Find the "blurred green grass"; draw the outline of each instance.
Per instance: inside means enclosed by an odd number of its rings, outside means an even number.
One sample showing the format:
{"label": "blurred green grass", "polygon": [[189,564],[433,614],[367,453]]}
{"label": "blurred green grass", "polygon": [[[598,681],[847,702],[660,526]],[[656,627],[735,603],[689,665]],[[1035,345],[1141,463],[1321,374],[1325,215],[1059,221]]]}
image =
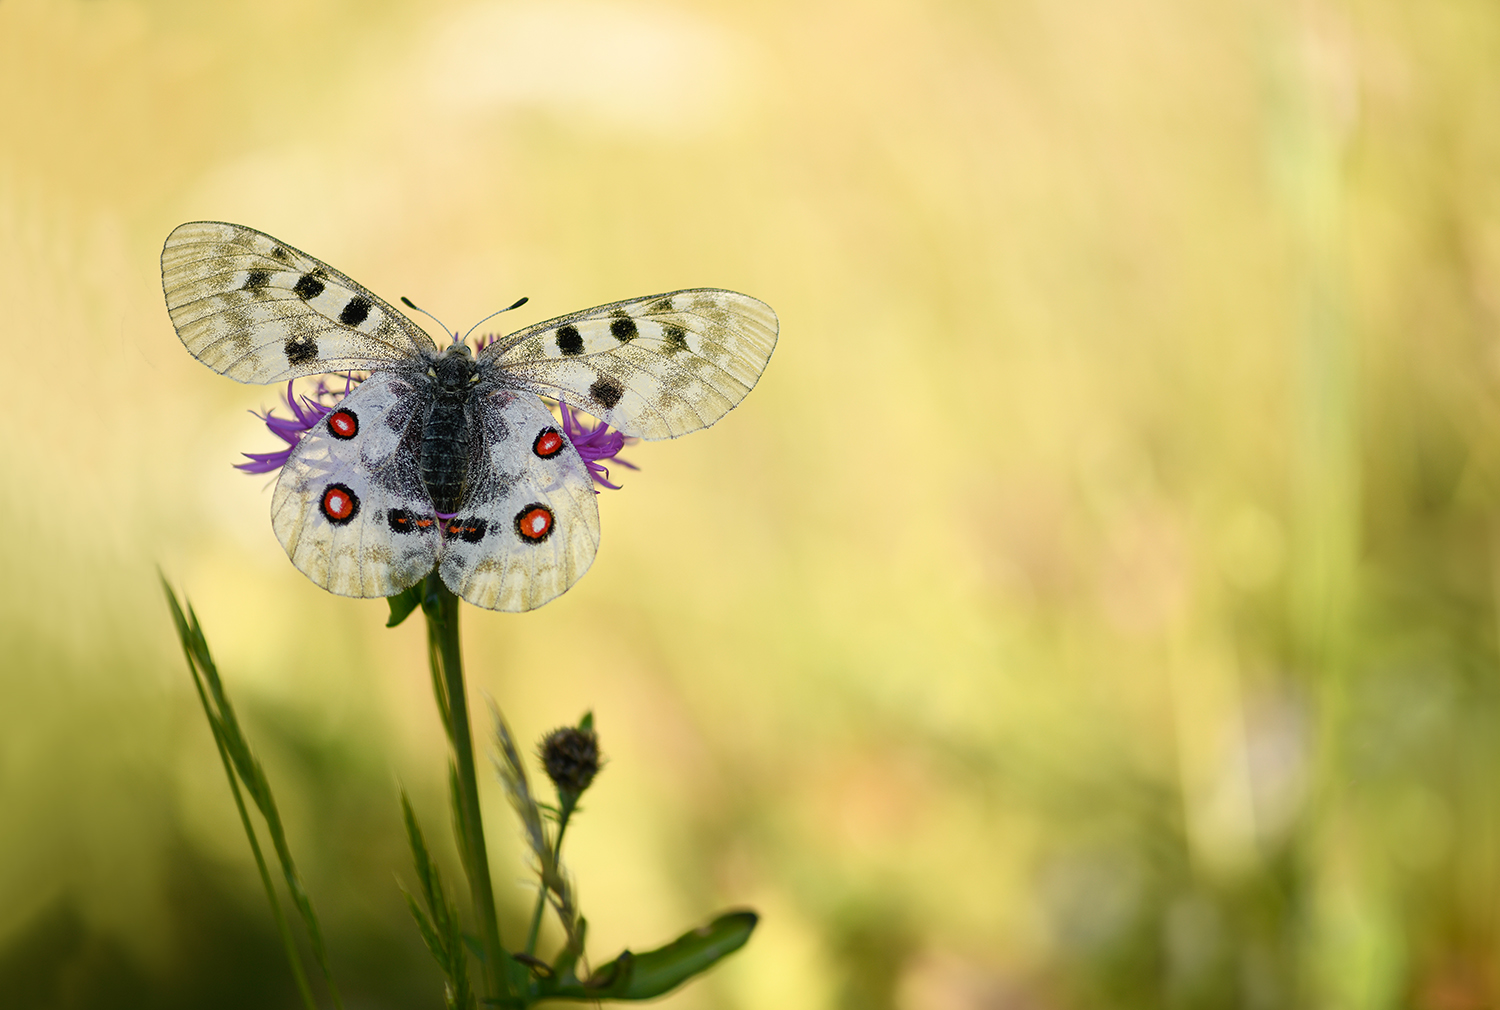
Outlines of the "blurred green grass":
{"label": "blurred green grass", "polygon": [[[4,342],[0,507],[0,1005],[292,1006],[294,997],[154,579],[157,563],[192,597],[274,783],[352,1006],[438,1005],[437,986],[390,875],[405,868],[395,782],[440,824],[442,749],[417,628],[383,629],[384,604],[330,598],[290,568],[269,531],[267,493],[228,465],[266,440],[247,411],[275,395],[213,376],[182,351],[161,307],[156,254],[171,227],[196,217],[242,221],[311,251],[390,299],[407,294],[459,327],[527,293],[527,322],[618,297],[701,283],[748,290],[779,310],[783,340],[759,389],[711,432],[630,451],[643,470],[601,501],[606,541],[594,571],[559,602],[526,617],[466,613],[470,667],[523,736],[596,712],[610,762],[569,842],[597,957],[663,940],[722,905],[753,904],[765,917],[745,952],[663,1005],[685,1008],[1488,1007],[1500,992],[1496,496],[1500,489],[1500,94],[1493,85],[1500,13],[1484,3],[1013,2],[189,4],[15,0],[0,5],[0,337]],[[521,853],[493,783],[486,797],[502,894]],[[527,895],[515,887],[508,914],[517,934]]]}

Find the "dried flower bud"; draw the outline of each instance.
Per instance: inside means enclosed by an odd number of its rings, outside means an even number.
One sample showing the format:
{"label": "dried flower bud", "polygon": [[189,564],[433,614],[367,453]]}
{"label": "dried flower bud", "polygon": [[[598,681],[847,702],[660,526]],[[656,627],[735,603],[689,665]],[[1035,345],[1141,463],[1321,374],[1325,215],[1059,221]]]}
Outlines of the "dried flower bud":
{"label": "dried flower bud", "polygon": [[546,772],[559,791],[560,796],[575,798],[588,788],[600,768],[600,758],[597,736],[591,728],[564,727],[553,731],[544,738],[540,747],[540,756]]}

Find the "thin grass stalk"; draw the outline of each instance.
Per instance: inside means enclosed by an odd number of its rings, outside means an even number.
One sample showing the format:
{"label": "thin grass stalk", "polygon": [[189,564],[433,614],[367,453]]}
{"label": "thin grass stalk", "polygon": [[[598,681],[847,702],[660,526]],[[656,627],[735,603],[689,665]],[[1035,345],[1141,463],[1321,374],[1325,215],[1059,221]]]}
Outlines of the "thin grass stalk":
{"label": "thin grass stalk", "polygon": [[321,969],[333,1004],[339,1010],[343,1010],[342,1000],[333,979],[321,927],[294,863],[276,807],[267,789],[269,812],[263,810],[292,900],[302,917],[312,945],[314,957]]}
{"label": "thin grass stalk", "polygon": [[249,815],[224,737],[225,732],[220,720],[213,711],[193,647],[201,643],[206,657],[206,643],[194,615],[190,625],[169,585],[163,579],[163,584],[198,696],[212,733],[248,841],[297,987],[308,1010],[318,1009],[288,922],[282,909],[252,821]]}
{"label": "thin grass stalk", "polygon": [[190,605],[187,612],[196,647],[200,647],[199,664],[216,709],[216,726],[242,781],[265,820],[290,896],[307,932],[315,961],[318,965],[335,1008],[343,1010],[342,1000],[334,981],[320,924],[296,867],[274,797],[263,769],[251,751],[209,652],[195,613]]}
{"label": "thin grass stalk", "polygon": [[[547,896],[551,889],[544,878],[540,885],[536,902],[530,924],[525,951],[527,955],[535,955],[543,914],[547,905]],[[552,848],[554,866],[561,868],[560,854],[566,829],[572,812],[571,807],[562,811],[559,817],[559,824],[556,838]],[[570,924],[564,923],[568,933],[569,944],[573,941],[574,931]]]}
{"label": "thin grass stalk", "polygon": [[[551,894],[551,903],[565,929],[570,947],[575,943],[578,913],[573,900],[572,890],[560,861],[561,829],[556,840],[549,839],[541,809],[531,789],[523,760],[502,714],[491,698],[490,707],[499,752],[492,759],[512,805],[523,826],[523,832],[537,862],[541,888],[538,898],[544,905]],[[534,955],[541,913],[534,912],[526,952],[528,956]],[[559,812],[563,828],[572,811],[572,803],[565,803]]]}
{"label": "thin grass stalk", "polygon": [[437,866],[433,861],[404,788],[401,795],[403,818],[423,900],[426,906],[425,912],[416,898],[403,888],[411,912],[427,946],[448,979],[448,1005],[451,1010],[472,1010],[475,1003],[467,968],[467,953],[457,912],[449,900]]}

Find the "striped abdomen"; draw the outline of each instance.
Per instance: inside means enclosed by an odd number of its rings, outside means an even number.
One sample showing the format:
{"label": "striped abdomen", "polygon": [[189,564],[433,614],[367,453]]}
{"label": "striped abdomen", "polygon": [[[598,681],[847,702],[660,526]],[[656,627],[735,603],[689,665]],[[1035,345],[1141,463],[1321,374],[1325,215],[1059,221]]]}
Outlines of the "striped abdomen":
{"label": "striped abdomen", "polygon": [[466,419],[465,398],[439,395],[432,404],[423,426],[420,457],[421,477],[437,512],[447,514],[457,513],[463,502],[469,455],[469,442]]}

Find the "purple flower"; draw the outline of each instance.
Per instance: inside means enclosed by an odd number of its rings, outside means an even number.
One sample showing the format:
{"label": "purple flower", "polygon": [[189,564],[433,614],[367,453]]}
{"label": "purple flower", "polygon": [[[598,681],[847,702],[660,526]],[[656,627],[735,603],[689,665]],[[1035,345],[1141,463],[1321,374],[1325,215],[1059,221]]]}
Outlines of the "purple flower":
{"label": "purple flower", "polygon": [[325,401],[337,402],[349,393],[360,380],[351,373],[346,376],[346,385],[342,392],[329,387],[326,378],[319,379],[312,396],[293,394],[293,382],[289,382],[283,399],[293,416],[289,418],[280,418],[270,411],[255,415],[262,418],[269,430],[288,445],[285,449],[269,453],[242,453],[249,461],[234,466],[245,472],[255,474],[273,472],[283,467],[303,435],[333,411],[333,405]]}
{"label": "purple flower", "polygon": [[[246,473],[258,474],[276,471],[285,465],[302,436],[329,415],[335,407],[361,380],[350,373],[342,390],[330,387],[326,378],[320,379],[311,396],[294,394],[293,382],[289,382],[282,399],[292,416],[284,419],[271,411],[255,415],[262,419],[269,430],[286,444],[286,448],[270,453],[242,453],[249,461],[234,465]],[[611,460],[633,471],[638,467],[616,456],[627,444],[633,441],[601,421],[595,426],[587,425],[564,401],[558,400],[558,407],[564,431],[579,453],[594,482],[613,491],[621,487],[609,480],[609,469],[600,461]],[[437,514],[441,519],[452,519],[453,515]]]}
{"label": "purple flower", "polygon": [[558,406],[565,432],[583,459],[594,482],[615,491],[621,486],[610,482],[608,469],[599,460],[613,460],[620,465],[633,470],[639,469],[634,465],[616,456],[626,444],[633,441],[617,431],[610,430],[608,424],[602,421],[595,427],[586,426],[563,400],[558,400]]}

